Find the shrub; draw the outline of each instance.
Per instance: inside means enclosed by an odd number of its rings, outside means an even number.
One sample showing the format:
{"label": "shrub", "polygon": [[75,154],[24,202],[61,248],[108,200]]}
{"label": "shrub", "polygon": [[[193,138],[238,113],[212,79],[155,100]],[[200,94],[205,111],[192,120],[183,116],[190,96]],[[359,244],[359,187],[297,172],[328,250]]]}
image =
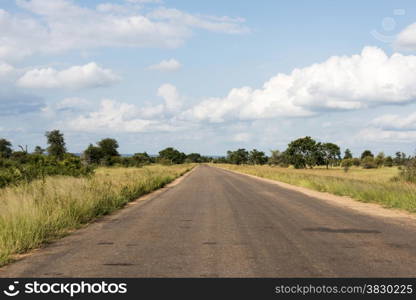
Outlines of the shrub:
{"label": "shrub", "polygon": [[363,158],[361,162],[361,166],[365,169],[368,169],[377,168],[377,166],[376,162],[375,162],[373,157],[369,156],[367,156]]}
{"label": "shrub", "polygon": [[401,168],[399,178],[402,180],[410,182],[416,183],[416,158],[413,158],[405,163],[405,165]]}

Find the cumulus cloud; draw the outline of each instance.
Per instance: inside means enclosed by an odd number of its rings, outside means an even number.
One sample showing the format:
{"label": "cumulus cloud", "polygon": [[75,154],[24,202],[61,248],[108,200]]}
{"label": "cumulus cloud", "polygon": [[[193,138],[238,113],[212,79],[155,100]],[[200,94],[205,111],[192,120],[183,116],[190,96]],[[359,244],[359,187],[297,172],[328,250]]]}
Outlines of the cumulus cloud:
{"label": "cumulus cloud", "polygon": [[[175,115],[180,109],[183,103],[182,98],[179,94],[175,86],[168,84],[164,84],[157,90],[157,95],[164,99],[163,103],[141,107],[134,104],[126,103],[110,99],[106,99],[102,100],[98,109],[82,115],[70,121],[69,125],[72,129],[80,131],[95,131],[106,130],[120,132],[160,132],[177,130],[182,127],[181,121],[175,120]],[[69,103],[71,107],[75,99],[72,99],[60,104],[67,108]],[[80,105],[77,99],[75,102],[76,106]]]}
{"label": "cumulus cloud", "polygon": [[28,88],[63,88],[74,89],[91,88],[108,86],[117,82],[121,79],[118,75],[114,74],[112,70],[102,68],[93,62],[82,66],[74,66],[65,70],[59,71],[52,68],[35,69],[27,72],[17,81],[17,86]]}
{"label": "cumulus cloud", "polygon": [[69,122],[70,128],[80,131],[105,131],[138,133],[141,132],[168,131],[173,130],[173,127],[166,123],[158,120],[147,119],[141,118],[141,110],[136,106],[132,104],[124,103],[113,100],[107,99],[101,101],[99,109],[86,115],[83,115]]}
{"label": "cumulus cloud", "polygon": [[171,59],[167,60],[163,60],[157,64],[149,66],[148,68],[149,70],[166,71],[175,71],[181,68],[182,67],[181,63],[174,59]]}
{"label": "cumulus cloud", "polygon": [[225,98],[214,98],[205,100],[185,112],[182,116],[186,119],[205,120],[213,122],[221,122],[234,119],[249,120],[279,117],[302,117],[315,115],[323,111],[342,111],[355,110],[385,104],[403,104],[416,100],[416,56],[407,56],[396,53],[389,57],[381,49],[374,47],[365,47],[360,54],[349,56],[334,56],[321,63],[317,63],[305,68],[295,69],[289,74],[278,74],[265,83],[261,89],[254,89],[250,87],[236,88],[231,90]]}
{"label": "cumulus cloud", "polygon": [[178,92],[176,87],[170,84],[165,84],[160,87],[159,88],[157,94],[164,99],[165,103],[165,107],[167,112],[178,112],[181,108],[183,103],[181,98]]}
{"label": "cumulus cloud", "polygon": [[[192,34],[193,29],[197,28],[230,34],[246,31],[240,21],[236,21],[231,18],[217,19],[200,15],[187,14],[178,10],[160,10],[156,8],[147,13],[132,8],[132,3],[119,4],[103,3],[94,9],[83,7],[71,0],[17,0],[17,4],[23,9],[30,12],[33,16],[23,16],[11,13],[0,9],[0,38],[2,42],[0,46],[0,59],[7,60],[19,59],[37,53],[60,53],[64,51],[75,49],[85,50],[89,48],[106,47],[177,47],[184,43]],[[151,2],[150,1],[129,1],[136,3]]]}
{"label": "cumulus cloud", "polygon": [[396,42],[396,46],[402,49],[412,50],[416,50],[416,23],[414,23],[409,26],[402,31],[398,36]]}

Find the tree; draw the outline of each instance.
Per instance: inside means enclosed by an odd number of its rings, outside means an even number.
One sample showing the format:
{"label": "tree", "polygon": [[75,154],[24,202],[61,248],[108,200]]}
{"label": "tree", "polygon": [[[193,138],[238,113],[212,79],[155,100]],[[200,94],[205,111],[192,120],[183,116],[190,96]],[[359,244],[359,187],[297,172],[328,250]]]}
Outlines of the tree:
{"label": "tree", "polygon": [[339,159],[340,161],[340,154],[341,156],[340,148],[338,145],[331,143],[326,143],[319,145],[319,149],[323,158],[325,164],[327,169],[329,165],[333,166]]}
{"label": "tree", "polygon": [[104,157],[108,157],[119,156],[118,150],[119,146],[118,142],[114,139],[110,138],[105,138],[98,142],[97,145],[100,147]]}
{"label": "tree", "polygon": [[203,157],[198,153],[191,153],[187,155],[186,156],[186,161],[192,163],[199,163],[203,162]]}
{"label": "tree", "polygon": [[376,167],[382,167],[384,165],[385,159],[385,154],[382,152],[381,152],[376,156],[375,160],[375,164],[378,166]]}
{"label": "tree", "polygon": [[267,157],[264,152],[253,149],[253,150],[249,152],[248,161],[251,164],[258,165],[262,165],[266,163],[267,161]]}
{"label": "tree", "polygon": [[361,161],[361,166],[365,169],[369,169],[376,168],[377,166],[375,162],[373,157],[371,156],[365,156]]}
{"label": "tree", "polygon": [[387,167],[392,167],[393,165],[393,158],[391,156],[387,156],[384,162],[384,165]]}
{"label": "tree", "polygon": [[344,155],[343,159],[352,159],[353,157],[351,150],[347,148],[344,153]]}
{"label": "tree", "polygon": [[143,153],[135,153],[132,158],[132,159],[136,165],[136,166],[140,166],[149,164],[153,162],[152,158],[145,152]]}
{"label": "tree", "polygon": [[171,147],[169,147],[165,149],[160,151],[159,154],[159,158],[169,161],[173,164],[179,164],[183,163],[186,157],[187,156],[183,153]]}
{"label": "tree", "polygon": [[36,146],[33,153],[39,155],[43,155],[45,151],[46,150],[39,146]]}
{"label": "tree", "polygon": [[65,143],[63,134],[58,130],[52,130],[54,131],[46,132],[45,136],[47,137],[48,149],[47,147],[48,154],[62,160],[66,151]]}
{"label": "tree", "polygon": [[11,156],[12,152],[12,146],[11,142],[3,138],[1,138],[0,141],[0,159],[1,157],[5,158],[9,158]]}
{"label": "tree", "polygon": [[361,155],[361,157],[362,161],[365,157],[369,157],[374,158],[374,156],[370,150],[365,150]]}
{"label": "tree", "polygon": [[395,153],[395,158],[393,160],[395,165],[398,166],[403,166],[405,163],[407,159],[406,154],[402,152],[399,151]]}
{"label": "tree", "polygon": [[316,165],[320,154],[318,150],[319,146],[311,137],[307,136],[308,137],[300,138],[291,142],[288,146],[287,150],[285,152],[287,153],[290,163],[294,165],[295,168],[304,168],[308,166],[312,168]]}
{"label": "tree", "polygon": [[89,164],[99,164],[104,157],[104,154],[101,147],[93,146],[95,145],[90,144],[83,154],[83,159]]}
{"label": "tree", "polygon": [[285,167],[288,167],[289,163],[288,158],[285,152],[282,152],[278,150],[273,150],[271,151],[271,155],[269,158],[268,163],[271,165],[277,165]]}
{"label": "tree", "polygon": [[246,164],[248,161],[249,154],[247,150],[243,148],[235,151],[227,151],[227,159],[229,163],[240,165],[241,164]]}
{"label": "tree", "polygon": [[341,164],[342,168],[343,166],[344,172],[348,172],[350,168],[353,164],[353,159],[351,158],[347,158],[342,160]]}

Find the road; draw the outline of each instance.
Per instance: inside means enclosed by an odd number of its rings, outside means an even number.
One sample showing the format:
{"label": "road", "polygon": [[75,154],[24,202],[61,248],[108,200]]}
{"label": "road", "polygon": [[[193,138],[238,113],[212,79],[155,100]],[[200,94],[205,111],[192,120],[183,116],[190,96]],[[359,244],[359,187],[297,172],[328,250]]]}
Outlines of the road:
{"label": "road", "polygon": [[363,214],[355,210],[340,207],[295,191],[282,188],[272,183],[208,166],[200,166],[183,179],[180,183],[142,201],[137,202],[52,244],[29,255],[25,258],[0,270],[0,277],[395,277],[416,275],[416,221],[398,221],[393,218],[384,218]]}

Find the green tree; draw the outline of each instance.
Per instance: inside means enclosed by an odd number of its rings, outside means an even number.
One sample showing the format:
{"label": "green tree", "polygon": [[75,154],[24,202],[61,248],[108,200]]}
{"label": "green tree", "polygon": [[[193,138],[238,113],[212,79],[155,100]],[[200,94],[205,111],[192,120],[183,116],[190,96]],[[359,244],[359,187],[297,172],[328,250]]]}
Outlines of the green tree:
{"label": "green tree", "polygon": [[271,155],[268,160],[269,165],[278,165],[284,167],[288,167],[289,163],[286,153],[278,150],[272,150],[271,153]]}
{"label": "green tree", "polygon": [[374,160],[377,167],[382,167],[384,165],[385,161],[385,154],[382,152],[381,152],[376,156],[375,160]]}
{"label": "green tree", "polygon": [[361,166],[365,169],[369,169],[376,168],[377,166],[373,157],[369,156],[365,156],[361,161]]}
{"label": "green tree", "polygon": [[135,153],[132,157],[132,159],[136,166],[139,166],[151,164],[153,161],[151,157],[145,152],[143,153]]}
{"label": "green tree", "polygon": [[119,146],[118,142],[114,139],[110,138],[105,138],[98,142],[97,145],[100,147],[104,157],[108,157],[119,156],[118,150]]}
{"label": "green tree", "polygon": [[391,156],[387,156],[385,160],[384,165],[387,167],[392,167],[393,165],[393,158]]}
{"label": "green tree", "polygon": [[253,149],[253,150],[249,152],[248,158],[248,162],[251,164],[258,165],[262,165],[266,163],[268,159],[264,152],[260,151],[256,150],[258,149]]}
{"label": "green tree", "polygon": [[350,168],[353,164],[353,159],[351,158],[345,158],[347,159],[343,159],[341,163],[341,167],[343,167],[344,171],[344,172],[348,172]]}
{"label": "green tree", "polygon": [[43,147],[37,146],[36,146],[33,153],[39,155],[43,155],[45,153],[45,149],[41,148]]}
{"label": "green tree", "polygon": [[329,165],[333,166],[339,159],[340,161],[340,154],[341,156],[340,148],[338,145],[331,143],[323,143],[325,144],[321,144],[319,148],[325,164],[327,169],[328,169]]}
{"label": "green tree", "polygon": [[393,159],[394,163],[394,165],[399,166],[403,166],[405,163],[407,159],[406,154],[402,152],[399,151],[395,153],[395,158]]}
{"label": "green tree", "polygon": [[95,145],[90,144],[87,149],[83,152],[83,159],[89,164],[99,164],[104,157],[104,154],[101,147],[93,146]]}
{"label": "green tree", "polygon": [[249,154],[247,150],[243,148],[235,151],[227,151],[227,159],[229,163],[240,165],[241,164],[246,164],[248,161]]}
{"label": "green tree", "polygon": [[159,154],[159,158],[165,160],[166,160],[173,164],[180,164],[184,162],[186,158],[186,155],[183,153],[179,151],[174,148],[170,147],[160,151]]}
{"label": "green tree", "polygon": [[353,157],[351,150],[347,148],[344,153],[344,155],[343,159],[352,159]]}
{"label": "green tree", "polygon": [[374,158],[374,156],[370,150],[365,150],[361,155],[361,159],[362,161],[365,157],[369,157]]}
{"label": "green tree", "polygon": [[193,163],[200,163],[204,161],[203,157],[198,153],[191,153],[187,155],[186,156],[186,162]]}
{"label": "green tree", "polygon": [[316,165],[319,159],[319,145],[311,137],[307,136],[307,137],[297,139],[293,141],[289,144],[287,149],[285,152],[287,153],[290,163],[294,165],[295,168],[304,168],[308,166],[312,168]]}
{"label": "green tree", "polygon": [[64,138],[63,134],[58,130],[54,130],[52,131],[46,132],[45,137],[46,135],[48,145],[49,145],[47,149],[49,155],[53,156],[61,160],[64,158],[64,154],[66,153],[66,150]]}
{"label": "green tree", "polygon": [[5,158],[9,158],[11,156],[12,152],[12,146],[11,142],[3,138],[1,138],[0,141],[0,159],[1,157]]}

